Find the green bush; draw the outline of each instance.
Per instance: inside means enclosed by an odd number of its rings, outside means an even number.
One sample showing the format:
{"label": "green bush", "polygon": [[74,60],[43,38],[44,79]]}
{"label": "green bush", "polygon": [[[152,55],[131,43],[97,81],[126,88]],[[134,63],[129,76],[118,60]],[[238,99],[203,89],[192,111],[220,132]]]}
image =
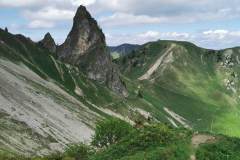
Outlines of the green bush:
{"label": "green bush", "polygon": [[30,160],[64,160],[64,157],[62,153],[54,153],[47,156],[43,157],[37,157],[29,159]]}
{"label": "green bush", "polygon": [[24,156],[11,153],[4,152],[0,150],[0,160],[31,160],[28,158],[24,157]]}
{"label": "green bush", "polygon": [[236,160],[240,160],[240,140],[236,138],[227,138],[225,137],[220,139],[215,143],[211,144],[207,144],[201,145],[197,151],[196,156],[198,160]]}
{"label": "green bush", "polygon": [[78,144],[77,144],[69,146],[66,150],[65,153],[66,156],[69,157],[75,158],[75,160],[88,160],[89,156],[91,153],[92,152],[90,147],[82,143]]}
{"label": "green bush", "polygon": [[94,137],[93,135],[92,145],[97,147],[100,148],[107,147],[118,142],[120,139],[128,135],[134,129],[129,124],[119,119],[114,118],[110,118],[110,119],[103,121],[99,122],[96,126],[95,133]]}
{"label": "green bush", "polygon": [[158,124],[154,125],[145,126],[137,130],[134,130],[129,134],[124,137],[117,143],[112,145],[106,149],[102,150],[94,155],[91,160],[119,160],[117,159],[126,160],[150,160],[154,159],[158,160],[162,157],[166,157],[162,159],[170,160],[174,159],[179,160],[184,160],[189,157],[190,149],[189,150],[191,136],[191,132],[184,130],[180,130],[180,132],[176,129],[170,127],[163,124]]}

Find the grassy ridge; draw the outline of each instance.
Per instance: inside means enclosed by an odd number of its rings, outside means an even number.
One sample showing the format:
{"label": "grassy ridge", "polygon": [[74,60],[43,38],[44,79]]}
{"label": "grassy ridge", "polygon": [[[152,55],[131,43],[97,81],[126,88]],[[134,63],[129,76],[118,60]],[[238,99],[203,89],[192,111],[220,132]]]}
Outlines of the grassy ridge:
{"label": "grassy ridge", "polygon": [[[235,48],[217,51],[200,48],[188,42],[166,41],[158,41],[156,42],[151,42],[144,45],[138,50],[124,57],[120,58],[117,62],[121,68],[123,74],[130,79],[140,85],[144,99],[151,103],[157,108],[162,109],[163,107],[167,107],[186,118],[191,124],[194,129],[205,131],[211,131],[232,136],[240,136],[239,131],[240,129],[237,123],[240,119],[238,115],[239,111],[239,80],[236,75],[239,75],[239,62],[238,64],[239,49]],[[161,65],[151,76],[149,80],[141,81],[136,80],[145,73],[150,68],[151,68],[158,58],[163,56],[173,43],[175,46],[163,61]],[[226,81],[234,82],[234,86],[228,89]]]}

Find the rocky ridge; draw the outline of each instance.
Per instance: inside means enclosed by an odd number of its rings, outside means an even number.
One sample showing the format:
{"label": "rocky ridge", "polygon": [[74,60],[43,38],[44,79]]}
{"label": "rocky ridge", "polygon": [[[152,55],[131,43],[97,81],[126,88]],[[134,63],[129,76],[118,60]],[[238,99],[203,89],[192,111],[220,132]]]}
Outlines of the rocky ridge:
{"label": "rocky ridge", "polygon": [[55,53],[57,48],[57,46],[55,42],[50,33],[48,33],[44,36],[43,41],[42,39],[39,43],[43,48],[48,49],[51,53]]}
{"label": "rocky ridge", "polygon": [[87,77],[100,83],[106,85],[115,92],[123,96],[127,96],[127,91],[123,83],[120,78],[118,73],[118,69],[113,65],[111,58],[108,53],[108,50],[106,46],[105,37],[102,31],[95,20],[91,16],[90,14],[84,6],[80,6],[78,9],[76,14],[74,18],[73,26],[67,38],[63,44],[59,46],[57,50],[57,54],[58,58],[64,62],[74,65],[80,68],[87,76]]}

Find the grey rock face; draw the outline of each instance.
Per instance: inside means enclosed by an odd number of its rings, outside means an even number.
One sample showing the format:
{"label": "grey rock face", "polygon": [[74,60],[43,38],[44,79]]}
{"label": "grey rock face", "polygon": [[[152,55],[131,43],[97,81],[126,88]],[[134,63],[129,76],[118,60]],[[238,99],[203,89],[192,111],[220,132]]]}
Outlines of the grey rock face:
{"label": "grey rock face", "polygon": [[72,63],[73,60],[76,60],[76,58],[85,54],[90,50],[93,49],[98,46],[106,46],[105,41],[105,37],[100,28],[99,28],[97,23],[91,16],[84,6],[80,6],[78,9],[76,14],[74,18],[73,26],[65,42],[59,47],[59,51],[58,54],[60,58],[66,61],[68,61]]}
{"label": "grey rock face", "polygon": [[74,18],[73,26],[67,38],[63,44],[58,47],[57,52],[58,58],[63,61],[70,64],[80,67],[83,72],[91,79],[96,81],[102,84],[105,84],[111,89],[115,92],[122,95],[127,96],[127,91],[124,85],[119,76],[118,71],[111,61],[111,57],[109,56],[107,47],[106,46],[105,37],[102,31],[99,27],[96,21],[92,18],[90,14],[84,6],[80,6],[78,9],[76,14]]}
{"label": "grey rock face", "polygon": [[44,39],[39,42],[40,45],[45,48],[49,50],[50,52],[55,53],[56,53],[56,51],[57,47],[55,42],[50,33],[47,33],[44,37]]}

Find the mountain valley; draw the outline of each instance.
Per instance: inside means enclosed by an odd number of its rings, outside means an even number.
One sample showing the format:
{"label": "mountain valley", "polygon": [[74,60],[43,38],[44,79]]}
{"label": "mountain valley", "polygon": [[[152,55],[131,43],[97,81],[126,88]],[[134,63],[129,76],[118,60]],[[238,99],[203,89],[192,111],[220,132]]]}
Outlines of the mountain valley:
{"label": "mountain valley", "polygon": [[[140,145],[143,138],[148,145],[142,147],[148,149],[146,156],[161,154],[166,155],[174,149],[175,139],[177,145],[182,145],[187,153],[181,159],[185,159],[192,150],[197,148],[203,142],[214,146],[213,141],[220,144],[228,144],[234,151],[240,143],[240,129],[239,125],[240,115],[240,47],[231,48],[220,50],[212,50],[199,47],[189,42],[161,40],[147,43],[143,45],[130,47],[128,52],[124,48],[120,56],[113,60],[110,55],[103,32],[84,6],[80,6],[75,15],[72,28],[64,43],[58,46],[49,32],[40,42],[35,42],[22,35],[15,35],[5,30],[0,29],[0,153],[13,154],[19,154],[27,156],[42,156],[57,152],[63,152],[69,144],[83,143],[90,144],[98,122],[111,119],[113,117],[117,118],[141,130],[132,129],[128,137],[97,154],[93,159],[106,160],[114,156],[116,160],[137,159],[146,154],[136,145]],[[203,146],[198,156],[209,154],[206,149],[210,146]],[[191,144],[199,134],[205,140]],[[165,136],[167,143],[159,137],[160,132]],[[168,150],[164,150],[159,145],[164,143]],[[157,142],[148,137],[156,137]],[[121,146],[128,146],[129,150]],[[126,156],[120,153],[127,152]],[[150,124],[163,124],[159,126]],[[181,141],[184,137],[187,141]],[[175,156],[180,156],[177,152]]]}

